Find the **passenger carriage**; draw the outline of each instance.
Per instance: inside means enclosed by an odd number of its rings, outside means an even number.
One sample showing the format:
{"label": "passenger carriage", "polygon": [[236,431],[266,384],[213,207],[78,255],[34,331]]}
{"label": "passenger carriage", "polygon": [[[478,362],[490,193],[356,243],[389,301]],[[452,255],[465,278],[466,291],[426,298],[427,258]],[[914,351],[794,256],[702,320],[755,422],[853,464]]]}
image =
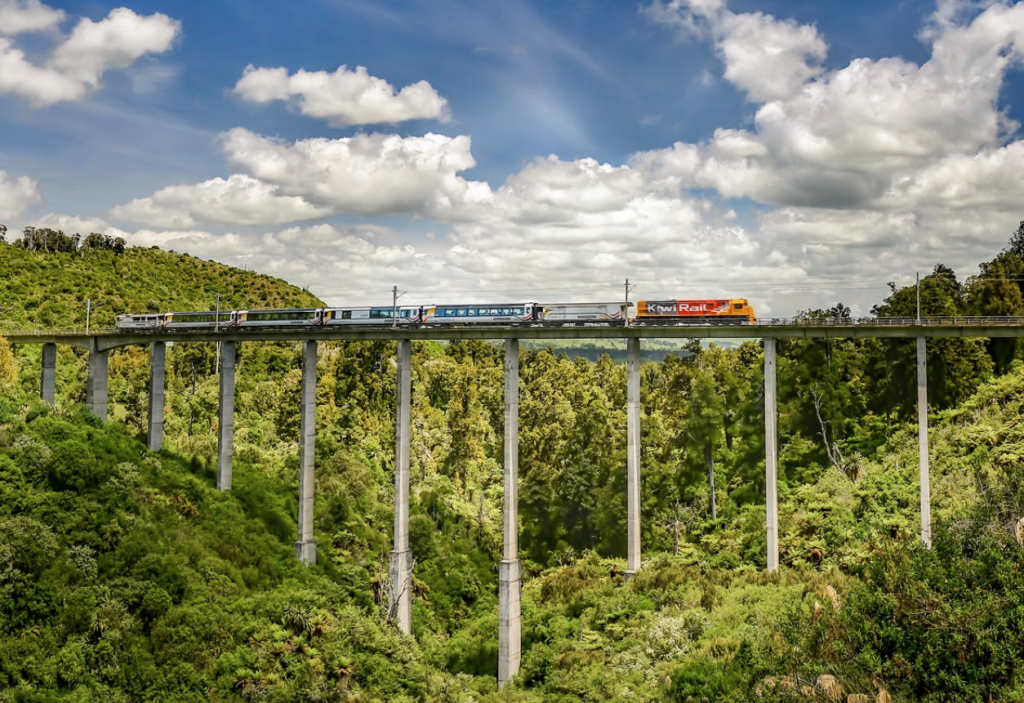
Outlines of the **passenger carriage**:
{"label": "passenger carriage", "polygon": [[398,306],[397,310],[392,306],[380,306],[376,307],[363,307],[329,308],[323,310],[323,323],[329,326],[342,325],[378,325],[389,324],[407,325],[420,323],[434,309],[430,306]]}
{"label": "passenger carriage", "polygon": [[612,303],[569,303],[547,304],[543,306],[542,319],[545,325],[575,325],[604,324],[609,325],[624,324],[625,318],[623,312],[626,306],[622,301]]}
{"label": "passenger carriage", "polygon": [[538,322],[543,316],[543,307],[532,302],[523,303],[491,304],[461,305],[439,305],[432,309],[432,313],[423,320],[430,325],[444,326],[488,324],[501,325],[523,325]]}

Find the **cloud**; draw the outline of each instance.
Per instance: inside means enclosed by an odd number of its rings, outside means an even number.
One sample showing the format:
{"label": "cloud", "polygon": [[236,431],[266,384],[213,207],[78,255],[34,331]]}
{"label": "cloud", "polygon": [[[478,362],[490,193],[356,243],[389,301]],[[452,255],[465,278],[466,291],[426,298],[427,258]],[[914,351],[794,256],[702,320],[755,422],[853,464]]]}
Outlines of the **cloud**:
{"label": "cloud", "polygon": [[221,143],[230,162],[244,169],[256,178],[279,187],[283,194],[301,197],[316,205],[333,207],[336,211],[373,215],[404,212],[431,214],[455,208],[463,201],[489,197],[488,185],[464,180],[458,174],[477,165],[471,153],[471,139],[466,136],[449,137],[431,133],[421,137],[373,134],[334,139],[318,138],[289,142],[267,138],[237,127],[222,135]]}
{"label": "cloud", "polygon": [[250,64],[233,90],[246,101],[261,104],[277,101],[289,101],[304,115],[325,120],[333,127],[387,123],[392,124],[418,119],[437,119],[443,122],[449,121],[447,100],[439,95],[427,81],[421,81],[404,87],[399,91],[383,79],[369,75],[365,67],[359,66],[353,71],[342,65],[334,73],[301,70],[290,76],[286,68],[258,68]]}
{"label": "cloud", "polygon": [[53,229],[72,234],[78,234],[103,233],[109,228],[109,224],[100,218],[73,216],[54,213],[50,213],[33,221],[32,225],[36,227]]}
{"label": "cloud", "polygon": [[110,215],[116,219],[140,223],[151,227],[180,228],[194,227],[197,223],[231,225],[277,224],[322,217],[333,213],[332,209],[313,205],[296,196],[281,195],[278,187],[260,181],[249,176],[235,174],[226,179],[217,178],[193,185],[176,185],[165,188],[148,197],[138,199],[112,209]]}
{"label": "cloud", "polygon": [[[17,217],[30,206],[42,201],[36,181],[26,176],[16,177],[10,176],[7,172],[0,170],[0,222]],[[2,66],[0,66],[0,75],[2,75]]]}
{"label": "cloud", "polygon": [[21,33],[45,31],[54,28],[64,19],[65,15],[63,11],[50,8],[38,0],[0,0],[0,34],[13,35]]}
{"label": "cloud", "polygon": [[98,22],[85,18],[80,20],[67,40],[57,47],[51,60],[51,66],[93,88],[98,87],[102,74],[109,70],[127,68],[143,55],[165,53],[172,47],[181,30],[179,22],[159,13],[148,16],[141,16],[126,8],[118,8],[111,11],[107,18]]}
{"label": "cloud", "polygon": [[144,55],[167,53],[180,33],[180,23],[162,14],[141,16],[126,8],[118,8],[111,11],[106,18],[97,22],[84,18],[78,22],[67,39],[57,45],[48,61],[43,66],[33,62],[9,39],[0,38],[0,94],[14,94],[26,98],[37,108],[67,101],[81,100],[91,91],[100,87],[102,77],[107,71],[128,68]]}
{"label": "cloud", "polygon": [[[920,35],[931,52],[922,64],[898,58],[857,59],[825,69],[826,44],[814,27],[757,13],[732,13],[721,0],[661,2],[647,11],[661,14],[679,31],[711,40],[725,66],[724,76],[756,103],[746,129],[718,129],[704,141],[639,152],[619,163],[548,156],[535,158],[494,186],[470,178],[476,164],[469,136],[361,134],[341,139],[280,140],[239,128],[222,134],[220,144],[235,175],[198,184],[173,186],[114,210],[151,228],[128,234],[129,241],[166,246],[270,272],[312,289],[332,302],[384,302],[390,285],[399,282],[416,302],[501,299],[618,299],[624,278],[640,282],[638,297],[725,295],[748,296],[762,315],[841,301],[867,309],[885,294],[885,280],[905,281],[938,261],[961,269],[993,256],[1016,226],[1024,177],[1024,143],[998,100],[1008,72],[1024,62],[1024,4],[943,2]],[[345,214],[416,221],[405,233],[377,225],[321,224],[278,228],[292,221]],[[262,100],[305,99],[290,92],[293,76],[278,68],[260,88]],[[240,224],[266,227],[265,233],[215,231]]]}
{"label": "cloud", "polygon": [[79,100],[85,96],[87,89],[83,83],[48,67],[40,67],[28,60],[23,52],[15,47],[10,40],[0,37],[0,95],[7,94],[19,95],[29,100],[37,107],[45,106],[67,101]]}
{"label": "cloud", "polygon": [[[1006,72],[1024,60],[1024,4],[993,3],[963,26],[954,23],[963,11],[946,8],[927,34],[933,54],[922,66],[899,58],[855,59],[844,67],[812,77],[787,96],[782,90],[756,110],[753,130],[717,130],[711,139],[700,145],[680,144],[637,157],[658,163],[683,186],[715,189],[725,198],[750,198],[762,203],[789,206],[838,208],[893,207],[895,192],[902,192],[907,207],[908,183],[919,181],[944,158],[961,157],[970,160],[984,150],[997,150],[1017,126],[997,104]],[[732,15],[731,24],[719,19],[721,26],[764,24],[760,16]],[[667,164],[685,153],[696,157],[675,173]],[[661,12],[679,12],[690,4],[678,2],[658,6]],[[775,30],[755,31],[752,40],[764,34],[764,45],[770,45]],[[718,5],[718,17],[731,13]],[[995,161],[983,159],[991,172]],[[737,77],[727,69],[727,80]]]}
{"label": "cloud", "polygon": [[311,139],[292,142],[264,137],[239,127],[221,135],[220,141],[229,162],[247,172],[190,185],[176,185],[112,209],[111,217],[155,227],[190,228],[199,225],[270,225],[320,218],[342,213],[385,215],[407,213],[416,216],[456,219],[470,214],[469,205],[487,201],[493,196],[487,183],[464,180],[459,173],[475,166],[468,136],[449,137],[430,133],[421,137],[374,134],[335,139]]}
{"label": "cloud", "polygon": [[810,79],[822,73],[820,65],[827,55],[827,46],[813,25],[801,25],[792,20],[780,20],[760,12],[737,14],[728,10],[722,0],[656,0],[645,12],[655,21],[674,28],[685,37],[711,37],[726,66],[725,78],[742,90],[756,103],[792,97]]}
{"label": "cloud", "polygon": [[985,149],[974,155],[955,154],[941,159],[928,167],[895,178],[884,196],[878,203],[879,207],[892,210],[906,210],[925,207],[958,210],[981,210],[1006,212],[1021,211],[1021,195],[1024,191],[1024,142],[1017,141],[997,149]]}

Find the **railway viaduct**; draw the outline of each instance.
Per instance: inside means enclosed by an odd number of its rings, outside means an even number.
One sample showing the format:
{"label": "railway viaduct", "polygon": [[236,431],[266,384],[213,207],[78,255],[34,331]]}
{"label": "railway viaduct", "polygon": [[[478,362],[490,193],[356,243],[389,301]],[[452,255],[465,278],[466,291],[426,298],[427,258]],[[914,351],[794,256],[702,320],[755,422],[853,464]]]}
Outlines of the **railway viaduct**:
{"label": "railway viaduct", "polygon": [[853,318],[834,320],[767,319],[742,327],[493,327],[433,328],[350,327],[276,330],[233,328],[198,331],[158,330],[128,333],[121,331],[13,331],[1,334],[14,344],[42,344],[41,397],[51,405],[55,399],[55,374],[58,343],[88,349],[87,406],[103,420],[107,417],[108,354],[111,350],[129,345],[150,345],[151,355],[148,449],[158,452],[162,445],[167,342],[221,342],[217,488],[223,491],[231,490],[236,345],[248,341],[301,342],[303,346],[300,435],[300,492],[296,554],[303,563],[315,564],[316,554],[313,526],[316,363],[319,341],[397,340],[398,371],[396,425],[394,534],[390,565],[391,601],[388,609],[401,632],[409,634],[412,628],[411,589],[413,558],[409,542],[410,425],[411,394],[411,341],[419,340],[482,339],[504,341],[505,401],[503,558],[499,564],[499,687],[519,671],[521,643],[520,602],[521,575],[518,554],[518,441],[519,343],[521,339],[626,339],[627,349],[627,575],[641,568],[640,517],[640,345],[643,338],[762,339],[764,347],[767,568],[771,573],[779,569],[777,482],[778,433],[776,344],[779,338],[916,338],[920,473],[921,538],[926,545],[931,543],[926,338],[1024,336],[1024,318]]}

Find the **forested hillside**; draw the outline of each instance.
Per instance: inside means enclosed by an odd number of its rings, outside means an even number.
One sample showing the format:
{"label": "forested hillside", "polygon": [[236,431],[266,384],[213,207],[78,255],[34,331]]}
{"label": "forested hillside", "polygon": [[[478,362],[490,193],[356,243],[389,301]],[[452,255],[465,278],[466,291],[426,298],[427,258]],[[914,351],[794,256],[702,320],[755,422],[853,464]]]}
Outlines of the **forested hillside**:
{"label": "forested hillside", "polygon": [[[291,545],[296,533],[299,347],[287,344],[240,344],[235,430],[236,481],[229,495],[213,491],[217,395],[214,345],[179,344],[168,350],[167,450],[154,456],[143,449],[149,352],[128,348],[110,357],[112,421],[104,426],[75,404],[85,395],[80,358],[62,349],[55,409],[39,403],[37,350],[0,351],[0,700],[185,700],[548,701],[831,700],[1018,700],[1024,693],[1019,666],[1024,607],[1018,520],[1024,512],[1024,369],[1016,342],[953,339],[929,341],[934,550],[919,549],[913,342],[885,340],[787,340],[779,344],[781,576],[765,576],[762,350],[757,342],[727,348],[691,344],[684,355],[642,365],[643,571],[628,583],[621,575],[625,544],[625,368],[604,356],[593,362],[547,350],[522,351],[520,408],[521,540],[524,562],[522,674],[513,691],[494,691],[502,488],[502,349],[482,342],[413,345],[412,549],[415,555],[414,641],[400,638],[384,624],[381,604],[391,532],[395,364],[393,343],[322,344],[319,352],[316,533],[319,566],[299,569]],[[1020,314],[1023,265],[1012,244],[977,279],[961,283],[943,266],[923,280],[924,314]],[[129,255],[151,262],[126,306],[169,285],[163,271],[215,266],[217,281],[194,284],[193,308],[232,278],[253,282],[244,306],[298,300],[304,293],[269,279],[159,251],[86,251],[116,272]],[[27,300],[66,299],[81,306],[82,290],[62,294],[56,277],[38,277],[30,297],[5,290],[3,303],[22,324],[43,324]],[[16,250],[0,243],[0,259],[60,271],[78,266],[83,253]],[[896,288],[875,312],[905,316],[915,309],[915,290]],[[844,316],[840,305],[806,315]]]}
{"label": "forested hillside", "polygon": [[217,293],[225,309],[243,309],[256,306],[281,307],[316,306],[321,304],[314,295],[267,275],[236,269],[214,262],[156,249],[98,246],[73,248],[67,244],[61,245],[54,232],[49,238],[24,246],[0,242],[0,329],[32,326],[64,329],[85,328],[87,297],[96,306],[90,323],[98,328],[113,327],[115,315],[130,312],[214,309]]}

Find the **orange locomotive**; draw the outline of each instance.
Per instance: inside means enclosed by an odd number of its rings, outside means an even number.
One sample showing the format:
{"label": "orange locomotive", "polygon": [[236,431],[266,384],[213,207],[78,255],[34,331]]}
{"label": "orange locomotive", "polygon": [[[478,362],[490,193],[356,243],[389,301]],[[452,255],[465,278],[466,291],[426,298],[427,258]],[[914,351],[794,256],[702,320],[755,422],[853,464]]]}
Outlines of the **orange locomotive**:
{"label": "orange locomotive", "polygon": [[706,299],[697,300],[641,301],[637,302],[636,322],[641,325],[646,321],[652,324],[673,324],[684,325],[691,324],[732,325],[755,324],[756,320],[754,311],[747,299]]}

